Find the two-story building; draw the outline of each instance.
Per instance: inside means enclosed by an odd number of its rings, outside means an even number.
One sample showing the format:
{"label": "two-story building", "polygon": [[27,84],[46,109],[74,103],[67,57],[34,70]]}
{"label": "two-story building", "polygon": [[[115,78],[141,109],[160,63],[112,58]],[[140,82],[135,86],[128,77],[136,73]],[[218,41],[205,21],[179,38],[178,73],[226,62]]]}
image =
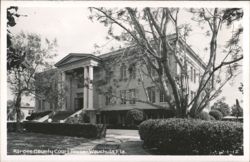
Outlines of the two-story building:
{"label": "two-story building", "polygon": [[[124,56],[124,49],[120,49],[120,50],[96,56],[92,54],[78,53],[71,53],[55,64],[56,69],[52,69],[56,75],[56,83],[58,90],[62,96],[57,98],[55,101],[60,104],[55,105],[50,103],[44,99],[36,99],[36,110],[39,111],[52,110],[59,111],[67,111],[76,112],[85,111],[89,114],[91,123],[125,124],[126,111],[137,108],[143,110],[146,115],[146,118],[165,118],[171,116],[170,112],[167,107],[166,97],[162,91],[156,88],[152,82],[152,80],[140,71],[136,60],[132,61]],[[205,68],[205,64],[193,50],[186,44],[184,44],[186,54],[188,63],[189,81],[189,95],[190,99],[194,96],[198,87],[200,76]],[[152,103],[165,106],[167,109],[161,109],[145,103],[137,102],[132,98],[138,98],[141,100],[147,100],[145,92],[146,90],[149,98]],[[172,73],[180,74],[180,69],[173,57],[169,62]],[[112,95],[108,94],[112,91]]]}

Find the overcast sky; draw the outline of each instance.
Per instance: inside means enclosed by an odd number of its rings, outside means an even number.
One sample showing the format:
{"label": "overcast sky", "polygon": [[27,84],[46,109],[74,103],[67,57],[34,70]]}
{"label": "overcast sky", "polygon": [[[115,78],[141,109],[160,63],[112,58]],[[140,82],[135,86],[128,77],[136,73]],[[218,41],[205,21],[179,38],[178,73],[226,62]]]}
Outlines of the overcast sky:
{"label": "overcast sky", "polygon": [[[104,48],[103,52],[108,52],[106,49],[116,42],[108,42],[105,38],[107,35],[107,29],[102,24],[95,22],[94,23],[88,19],[90,13],[87,8],[65,8],[34,8],[28,7],[30,8],[19,8],[19,13],[27,15],[27,17],[20,17],[17,21],[17,25],[10,30],[14,33],[17,33],[21,31],[34,33],[39,34],[44,38],[52,39],[56,38],[58,42],[58,56],[59,57],[55,58],[55,63],[70,53],[76,52],[77,53],[94,53],[94,44],[102,45],[107,44]],[[209,38],[204,38],[204,32],[196,25],[190,21],[191,15],[185,12],[181,12],[179,18],[180,16],[180,21],[187,23],[191,23],[193,30],[190,34],[190,37],[187,41],[191,46],[196,53],[199,54],[202,59],[205,60],[205,53],[204,48],[208,46]],[[239,82],[242,82],[242,75],[236,78],[234,84],[225,86],[222,96],[226,96],[226,101],[231,105],[235,103],[235,99],[237,98],[241,100],[243,96],[238,90]],[[219,47],[223,45],[225,39],[229,39],[231,33],[227,30],[223,30],[219,36]],[[8,94],[8,98],[12,98],[12,95]]]}

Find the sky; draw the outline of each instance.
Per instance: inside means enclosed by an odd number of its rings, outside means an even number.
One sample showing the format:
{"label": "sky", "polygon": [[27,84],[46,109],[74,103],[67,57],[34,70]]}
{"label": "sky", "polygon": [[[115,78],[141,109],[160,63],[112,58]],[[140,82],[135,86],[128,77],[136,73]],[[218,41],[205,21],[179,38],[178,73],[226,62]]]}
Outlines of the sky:
{"label": "sky", "polygon": [[[21,31],[39,34],[44,38],[47,38],[51,40],[55,38],[57,39],[58,43],[57,51],[58,55],[54,60],[55,63],[70,53],[93,53],[95,49],[94,48],[94,44],[105,45],[102,52],[108,52],[108,48],[117,42],[108,42],[105,38],[107,34],[108,29],[101,24],[97,22],[93,22],[87,18],[91,14],[87,8],[73,7],[75,8],[65,7],[61,8],[51,7],[42,7],[40,8],[28,7],[25,8],[19,8],[19,13],[22,14],[27,15],[27,17],[21,17],[17,19],[17,25],[10,30],[14,33],[18,33]],[[193,29],[187,42],[198,55],[205,61],[206,59],[206,53],[203,49],[208,46],[209,40],[208,38],[204,38],[204,30],[201,30],[195,23],[191,23],[190,19],[191,15],[185,12],[181,12],[179,17],[181,22],[190,23]],[[225,96],[227,102],[230,106],[234,104],[236,98],[242,101],[242,94],[238,91],[238,87],[242,81],[242,75],[239,75],[234,81],[232,85],[228,84],[224,87],[222,95],[218,99]],[[224,41],[230,37],[230,31],[224,29],[219,36],[219,47],[223,45]],[[13,97],[9,92],[8,94],[8,99]],[[31,105],[34,105],[33,101],[31,101]]]}

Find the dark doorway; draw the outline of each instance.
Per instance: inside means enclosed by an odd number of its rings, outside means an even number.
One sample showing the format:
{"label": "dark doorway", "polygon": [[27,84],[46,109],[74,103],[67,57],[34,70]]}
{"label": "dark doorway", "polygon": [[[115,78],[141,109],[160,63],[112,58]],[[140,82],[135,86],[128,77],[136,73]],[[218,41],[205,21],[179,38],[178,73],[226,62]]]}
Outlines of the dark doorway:
{"label": "dark doorway", "polygon": [[82,109],[83,107],[83,98],[75,98],[75,109],[76,111]]}

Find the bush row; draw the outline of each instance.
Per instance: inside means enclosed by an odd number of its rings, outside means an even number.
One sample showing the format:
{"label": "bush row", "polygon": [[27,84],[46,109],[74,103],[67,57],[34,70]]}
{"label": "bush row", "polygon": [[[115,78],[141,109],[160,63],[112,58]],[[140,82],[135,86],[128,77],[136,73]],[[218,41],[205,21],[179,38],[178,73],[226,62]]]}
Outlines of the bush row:
{"label": "bush row", "polygon": [[89,138],[102,138],[106,136],[106,126],[102,124],[88,124],[90,123],[84,124],[78,124],[58,123],[40,123],[30,122],[26,122],[24,125],[26,131],[41,133],[49,134],[53,134],[69,136],[73,136]]}
{"label": "bush row", "polygon": [[[16,132],[17,130],[17,123],[15,122],[7,122],[7,132]],[[22,131],[24,127],[23,123],[20,123],[20,128]]]}
{"label": "bush row", "polygon": [[242,123],[219,121],[207,121],[195,119],[189,119],[171,118],[169,119],[165,119],[149,120],[145,121],[139,125],[139,131],[140,137],[144,142],[144,146],[150,148],[156,148],[159,152],[163,154],[182,155],[193,155],[197,154],[202,155],[234,154],[243,154],[243,130]]}

